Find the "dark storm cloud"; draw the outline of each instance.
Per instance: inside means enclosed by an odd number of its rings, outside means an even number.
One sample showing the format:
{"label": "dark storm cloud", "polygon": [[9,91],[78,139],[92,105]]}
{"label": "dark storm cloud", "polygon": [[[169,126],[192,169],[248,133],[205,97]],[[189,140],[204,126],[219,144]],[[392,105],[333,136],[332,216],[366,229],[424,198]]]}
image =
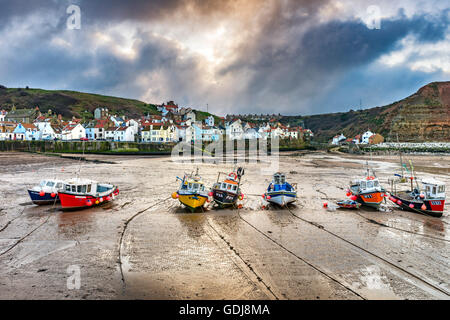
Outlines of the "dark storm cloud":
{"label": "dark storm cloud", "polygon": [[[296,0],[276,2],[274,6],[265,7],[263,2],[253,0],[254,6],[243,7],[250,2],[235,0],[168,0],[140,1],[58,0],[12,1],[0,0],[0,33],[11,20],[27,22],[28,15],[51,12],[58,23],[50,24],[44,21],[27,29],[27,34],[17,34],[13,46],[0,50],[0,83],[10,86],[29,86],[49,88],[64,88],[136,98],[142,98],[148,95],[165,100],[176,100],[182,104],[216,106],[215,112],[281,112],[289,114],[324,112],[344,108],[346,100],[351,107],[360,97],[352,88],[370,92],[369,86],[357,87],[363,81],[386,88],[386,78],[394,76],[389,72],[370,73],[370,64],[383,55],[397,48],[400,40],[411,34],[420,42],[434,42],[444,39],[449,23],[448,10],[436,17],[420,13],[408,18],[401,10],[394,18],[381,21],[381,30],[371,30],[359,20],[345,20],[320,22],[319,11],[330,4],[329,0],[312,1]],[[235,48],[230,56],[226,56],[220,70],[214,73],[215,81],[228,83],[222,87],[210,85],[205,80],[204,59],[178,46],[176,42],[155,35],[149,29],[141,28],[147,22],[163,21],[167,27],[177,13],[192,19],[196,23],[205,21],[205,29],[209,27],[206,21],[213,21],[217,14],[244,20],[242,34],[236,34]],[[107,28],[123,21],[139,26],[131,31],[133,39],[133,58],[128,58],[114,51],[114,47],[125,47],[127,40]],[[65,29],[66,9],[69,4],[79,4],[82,11],[82,30],[70,33]],[[417,72],[408,73],[404,67],[405,74],[411,74],[410,85],[429,80],[430,75]],[[99,45],[91,36],[97,32],[107,32],[112,41]],[[60,38],[71,45],[70,50],[51,41]],[[184,27],[189,28],[188,21]]]}
{"label": "dark storm cloud", "polygon": [[[401,11],[397,17],[382,21],[380,30],[370,29],[360,21],[332,21],[324,24],[314,25],[302,34],[294,32],[289,34],[286,21],[272,24],[270,28],[263,27],[263,31],[251,42],[244,45],[240,48],[241,54],[235,61],[220,71],[222,74],[248,72],[252,75],[247,87],[241,91],[253,102],[254,111],[267,106],[267,97],[271,96],[275,101],[282,96],[291,96],[290,102],[284,111],[296,113],[295,105],[301,105],[297,102],[321,94],[324,87],[333,82],[336,78],[356,68],[368,65],[382,55],[391,51],[398,45],[398,41],[410,34],[415,35],[420,42],[433,42],[444,39],[446,30],[449,25],[448,11],[437,17],[418,15],[408,19]],[[282,36],[287,37],[286,46],[279,47],[277,41]],[[261,100],[255,99],[261,95]]]}

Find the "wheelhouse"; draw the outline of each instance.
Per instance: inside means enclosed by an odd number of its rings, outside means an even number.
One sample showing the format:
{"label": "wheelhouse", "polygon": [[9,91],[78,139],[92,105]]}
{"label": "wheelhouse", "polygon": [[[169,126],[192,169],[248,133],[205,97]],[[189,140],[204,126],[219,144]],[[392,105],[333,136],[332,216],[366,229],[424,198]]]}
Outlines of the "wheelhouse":
{"label": "wheelhouse", "polygon": [[[77,195],[82,195],[100,193],[108,190],[109,189],[105,186],[106,187],[101,186],[94,182],[89,180],[74,180],[76,181],[71,181],[67,182],[64,186],[64,192]],[[100,190],[103,189],[105,190]]]}
{"label": "wheelhouse", "polygon": [[286,183],[286,178],[284,174],[280,173],[276,173],[275,175],[274,173],[273,180],[273,184],[281,185]]}
{"label": "wheelhouse", "polygon": [[366,180],[360,179],[352,181],[350,185],[351,189],[355,189],[361,192],[376,190],[380,189],[380,184],[378,179],[377,178],[374,178],[370,179],[364,179]]}
{"label": "wheelhouse", "polygon": [[46,187],[47,188],[54,188],[60,190],[62,189],[64,184],[62,181],[52,180],[41,180],[39,186],[42,188]]}
{"label": "wheelhouse", "polygon": [[422,183],[426,197],[430,199],[445,198],[445,184],[442,182],[432,179],[425,179],[421,181],[423,182]]}
{"label": "wheelhouse", "polygon": [[238,185],[237,182],[230,180],[226,180],[222,182],[217,182],[214,186],[214,188],[220,190],[229,192],[233,193],[237,193],[238,189]]}
{"label": "wheelhouse", "polygon": [[198,181],[187,181],[183,183],[181,187],[181,190],[195,192],[201,192],[205,191],[205,187],[203,183]]}

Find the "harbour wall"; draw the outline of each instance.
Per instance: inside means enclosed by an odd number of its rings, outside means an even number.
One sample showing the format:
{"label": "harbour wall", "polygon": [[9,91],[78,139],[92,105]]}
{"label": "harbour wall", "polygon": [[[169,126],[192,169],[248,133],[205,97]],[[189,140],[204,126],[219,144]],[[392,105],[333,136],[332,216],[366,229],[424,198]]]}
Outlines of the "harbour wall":
{"label": "harbour wall", "polygon": [[[10,151],[19,152],[48,153],[72,153],[117,154],[129,155],[140,154],[154,154],[167,155],[171,154],[173,147],[177,144],[173,143],[148,143],[126,142],[98,141],[30,141],[6,140],[0,142],[0,152],[6,152]],[[279,145],[280,151],[287,151],[311,149],[316,149],[308,143],[298,139],[292,139],[290,140],[280,140]],[[249,141],[245,140],[245,148],[249,148]],[[239,144],[234,140],[234,148],[237,149]],[[207,148],[207,144],[202,144],[201,149]],[[270,139],[267,142],[270,151]],[[226,148],[226,143],[224,140],[224,148]]]}

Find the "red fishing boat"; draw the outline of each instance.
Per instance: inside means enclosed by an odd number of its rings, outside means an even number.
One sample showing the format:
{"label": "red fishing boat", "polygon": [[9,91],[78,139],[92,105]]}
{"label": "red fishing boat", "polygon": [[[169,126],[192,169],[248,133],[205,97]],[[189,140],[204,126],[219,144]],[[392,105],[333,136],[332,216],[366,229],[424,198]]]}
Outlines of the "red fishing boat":
{"label": "red fishing boat", "polygon": [[61,204],[63,210],[77,209],[81,209],[104,204],[114,200],[119,194],[119,189],[115,185],[98,183],[92,180],[76,179],[66,183],[63,191],[59,191],[58,194]]}
{"label": "red fishing boat", "polygon": [[414,188],[413,183],[414,177],[410,177],[411,183],[411,190],[397,191],[395,184],[392,188],[389,199],[402,209],[437,217],[442,217],[444,210],[446,197],[445,192],[445,184],[442,182],[431,178],[423,179],[421,188],[417,183],[417,188]]}

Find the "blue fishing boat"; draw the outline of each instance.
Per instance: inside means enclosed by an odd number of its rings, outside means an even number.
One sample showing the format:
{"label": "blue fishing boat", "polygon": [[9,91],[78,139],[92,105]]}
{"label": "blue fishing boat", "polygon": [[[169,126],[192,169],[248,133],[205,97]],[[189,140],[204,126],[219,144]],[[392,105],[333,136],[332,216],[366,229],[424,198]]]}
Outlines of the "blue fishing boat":
{"label": "blue fishing boat", "polygon": [[55,203],[59,201],[58,192],[63,190],[65,182],[60,180],[53,179],[49,179],[45,180],[42,180],[39,185],[27,190],[33,203],[39,205],[51,204]]}
{"label": "blue fishing boat", "polygon": [[297,197],[296,184],[289,184],[286,180],[286,176],[282,173],[278,172],[273,175],[273,179],[263,196],[266,201],[276,204],[283,207],[284,206],[295,201]]}

